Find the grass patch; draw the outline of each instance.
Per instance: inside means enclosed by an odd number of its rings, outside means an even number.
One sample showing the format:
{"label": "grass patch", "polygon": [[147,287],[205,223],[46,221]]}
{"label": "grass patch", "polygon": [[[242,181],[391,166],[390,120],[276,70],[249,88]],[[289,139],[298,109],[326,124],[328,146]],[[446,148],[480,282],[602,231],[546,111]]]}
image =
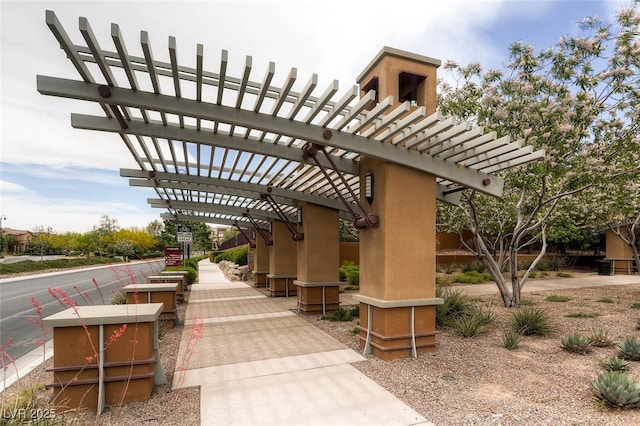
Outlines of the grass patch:
{"label": "grass patch", "polygon": [[515,330],[511,327],[505,327],[502,332],[502,346],[509,350],[513,350],[518,347],[522,337],[522,332]]}
{"label": "grass patch", "polygon": [[600,316],[601,314],[597,312],[588,312],[579,311],[575,312],[571,312],[564,315],[567,317],[572,318],[594,318]]}
{"label": "grass patch", "polygon": [[64,269],[83,266],[100,265],[105,265],[122,262],[122,260],[115,258],[108,258],[93,257],[89,258],[73,258],[37,261],[28,260],[7,264],[1,264],[0,269],[0,275],[47,270],[52,269]]}
{"label": "grass patch", "polygon": [[520,301],[520,306],[527,306],[534,305],[534,304],[533,300],[524,298],[523,297]]}
{"label": "grass patch", "polygon": [[444,327],[451,326],[457,318],[471,315],[474,310],[474,304],[470,297],[461,291],[448,288],[437,287],[435,296],[443,299],[443,304],[439,305],[436,305],[436,324],[440,327]]}
{"label": "grass patch", "polygon": [[597,299],[596,302],[603,303],[614,303],[614,301],[610,298],[599,298],[601,299]]}
{"label": "grass patch", "polygon": [[636,309],[640,309],[640,302],[635,302],[631,304],[631,308]]}
{"label": "grass patch", "polygon": [[562,278],[571,278],[574,276],[570,273],[566,272],[557,272],[556,275],[557,277]]}
{"label": "grass patch", "polygon": [[549,302],[567,302],[571,299],[569,297],[565,296],[557,295],[553,294],[546,297],[545,300]]}
{"label": "grass patch", "polygon": [[452,281],[458,283],[475,284],[487,282],[493,280],[490,274],[486,272],[479,272],[474,270],[470,270],[465,272],[461,274],[457,274],[453,276]]}

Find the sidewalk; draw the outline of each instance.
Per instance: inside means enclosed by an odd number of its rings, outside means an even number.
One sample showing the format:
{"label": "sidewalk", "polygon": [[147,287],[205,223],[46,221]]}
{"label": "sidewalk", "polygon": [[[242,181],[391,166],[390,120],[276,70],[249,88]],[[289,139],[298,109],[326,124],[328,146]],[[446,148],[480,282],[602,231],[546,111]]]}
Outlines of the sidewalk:
{"label": "sidewalk", "polygon": [[348,348],[295,314],[295,298],[284,299],[270,298],[243,282],[229,282],[216,265],[204,260],[199,263],[199,282],[192,285],[173,386],[177,388],[200,387],[200,416],[202,425],[318,425],[339,424],[362,425],[432,425],[425,418],[351,365],[364,360],[361,355]]}

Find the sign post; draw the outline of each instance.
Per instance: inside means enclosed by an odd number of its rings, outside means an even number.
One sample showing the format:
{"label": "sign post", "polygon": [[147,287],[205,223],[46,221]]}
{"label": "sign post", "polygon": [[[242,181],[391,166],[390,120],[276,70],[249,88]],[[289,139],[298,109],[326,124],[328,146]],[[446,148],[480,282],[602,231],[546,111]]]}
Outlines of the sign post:
{"label": "sign post", "polygon": [[181,247],[165,247],[165,267],[177,266],[181,266],[182,251]]}
{"label": "sign post", "polygon": [[177,241],[182,243],[183,247],[183,265],[184,263],[184,258],[187,251],[186,249],[188,244],[192,242],[192,227],[183,225],[177,225]]}

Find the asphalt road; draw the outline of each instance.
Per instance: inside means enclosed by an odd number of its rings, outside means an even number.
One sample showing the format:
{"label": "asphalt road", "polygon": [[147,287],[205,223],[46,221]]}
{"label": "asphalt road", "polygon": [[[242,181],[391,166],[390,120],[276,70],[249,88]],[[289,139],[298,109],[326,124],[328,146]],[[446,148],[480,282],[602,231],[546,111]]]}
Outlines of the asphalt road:
{"label": "asphalt road", "polygon": [[[9,359],[16,359],[38,347],[36,340],[48,340],[52,338],[51,330],[43,330],[37,323],[38,316],[33,304],[32,297],[44,308],[43,318],[68,308],[51,294],[51,289],[56,295],[62,301],[64,293],[79,305],[110,304],[114,294],[119,292],[122,286],[135,282],[146,282],[146,276],[154,275],[165,266],[163,260],[148,261],[113,265],[13,278],[0,279],[0,356],[4,356],[3,351],[11,358],[4,358],[5,365]],[[8,339],[12,339],[11,343],[7,346]]]}

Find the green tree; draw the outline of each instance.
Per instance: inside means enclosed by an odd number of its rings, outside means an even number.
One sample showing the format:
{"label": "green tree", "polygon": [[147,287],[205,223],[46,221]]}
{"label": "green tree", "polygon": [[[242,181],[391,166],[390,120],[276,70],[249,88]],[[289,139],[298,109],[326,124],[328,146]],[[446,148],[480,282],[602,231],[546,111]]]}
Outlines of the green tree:
{"label": "green tree", "polygon": [[47,254],[52,248],[52,239],[53,229],[49,226],[38,226],[34,228],[33,237],[29,245],[29,251],[36,254],[40,255],[41,260],[43,260],[43,256]]}
{"label": "green tree", "polygon": [[[502,199],[494,199],[470,190],[464,192],[460,209],[440,205],[440,221],[459,231],[470,229],[474,240],[467,245],[483,262],[498,286],[505,306],[519,306],[522,287],[546,251],[548,231],[558,217],[580,205],[588,205],[591,195],[605,191],[605,183],[629,181],[639,163],[633,161],[640,145],[637,129],[640,93],[640,43],[637,39],[640,17],[637,0],[632,6],[618,11],[616,26],[589,18],[583,22],[581,36],[563,36],[554,47],[535,52],[533,47],[517,42],[510,47],[511,60],[504,71],[492,70],[484,72],[478,63],[462,67],[450,61],[445,65],[457,79],[455,85],[443,83],[438,101],[442,112],[522,141],[526,145],[546,151],[546,161],[521,166],[501,173],[506,185]],[[518,252],[535,244],[541,248],[538,256],[521,278],[518,272]],[[510,289],[502,273],[509,269]]]}

